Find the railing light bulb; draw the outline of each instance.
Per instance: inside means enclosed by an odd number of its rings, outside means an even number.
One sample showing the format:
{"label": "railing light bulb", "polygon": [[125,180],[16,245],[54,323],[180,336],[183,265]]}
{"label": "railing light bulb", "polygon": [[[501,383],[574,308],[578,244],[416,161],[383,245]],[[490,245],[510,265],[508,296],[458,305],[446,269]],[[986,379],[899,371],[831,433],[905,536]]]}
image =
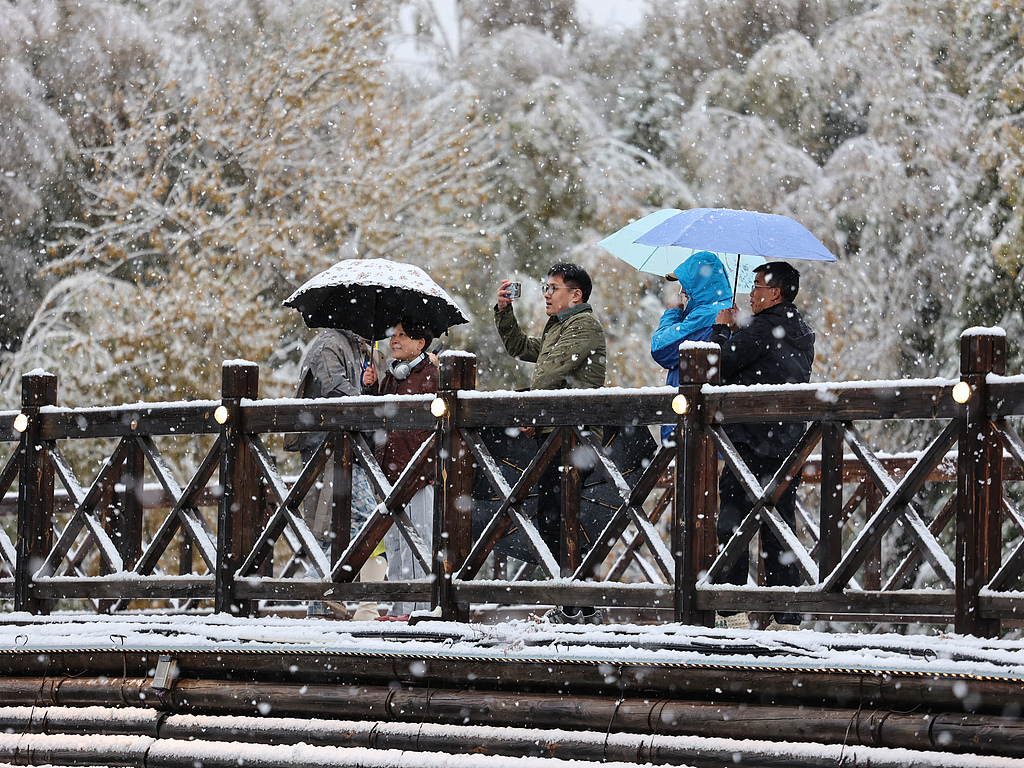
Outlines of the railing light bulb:
{"label": "railing light bulb", "polygon": [[960,381],[952,388],[952,397],[957,403],[964,404],[970,399],[972,392],[970,385],[964,381]]}
{"label": "railing light bulb", "polygon": [[214,418],[217,422],[219,424],[223,425],[228,421],[229,417],[229,410],[224,406],[222,405],[217,407],[214,413]]}
{"label": "railing light bulb", "polygon": [[437,396],[432,402],[430,406],[430,410],[433,416],[440,418],[446,414],[447,410],[447,406],[445,400]]}
{"label": "railing light bulb", "polygon": [[23,413],[19,413],[15,418],[13,425],[14,430],[20,433],[24,433],[27,429],[29,424],[29,419],[27,415]]}
{"label": "railing light bulb", "polygon": [[681,415],[687,413],[689,406],[687,398],[681,394],[677,394],[673,399],[671,403],[671,407],[676,414]]}

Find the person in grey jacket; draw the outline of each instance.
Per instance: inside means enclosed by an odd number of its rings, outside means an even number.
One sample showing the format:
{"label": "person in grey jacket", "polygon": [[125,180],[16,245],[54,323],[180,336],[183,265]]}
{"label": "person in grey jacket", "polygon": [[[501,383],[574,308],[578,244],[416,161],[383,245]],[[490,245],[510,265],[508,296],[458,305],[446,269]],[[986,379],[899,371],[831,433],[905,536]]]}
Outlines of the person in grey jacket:
{"label": "person in grey jacket", "polygon": [[[721,383],[731,385],[776,384],[808,382],[814,357],[815,334],[805,323],[793,302],[799,289],[799,272],[786,262],[770,262],[756,268],[750,304],[753,315],[743,327],[736,326],[734,308],[718,312],[709,340],[721,346]],[[763,486],[770,480],[803,435],[804,425],[800,423],[759,422],[725,426],[725,430],[741,457]],[[719,543],[724,545],[753,506],[732,471],[723,471],[719,483],[720,502],[717,529]],[[765,554],[766,583],[770,586],[799,586],[803,581],[792,554],[765,525],[761,525],[761,539]],[[791,529],[795,529],[795,513],[798,478],[788,486],[775,508]],[[726,583],[747,584],[749,557],[742,557],[727,576]],[[774,613],[774,621],[780,625],[799,625],[800,615],[789,612]]]}
{"label": "person in grey jacket", "polygon": [[[321,330],[308,349],[302,363],[296,397],[305,398],[322,398],[360,395],[362,390],[362,375],[371,351],[369,343],[350,330],[326,328]],[[334,456],[327,461],[320,486],[314,485],[303,500],[303,517],[325,551],[330,551],[332,515]],[[364,468],[355,464],[352,475],[351,518],[350,536],[354,536],[376,506],[376,501]],[[324,438],[324,433],[300,433],[285,442],[286,450],[297,450],[305,464],[311,459],[314,451]],[[360,572],[361,581],[381,581],[386,565],[383,558],[373,555]],[[379,615],[376,602],[363,600],[353,615],[353,620],[373,620]],[[330,606],[322,601],[312,601],[307,607],[307,616],[333,616]]]}

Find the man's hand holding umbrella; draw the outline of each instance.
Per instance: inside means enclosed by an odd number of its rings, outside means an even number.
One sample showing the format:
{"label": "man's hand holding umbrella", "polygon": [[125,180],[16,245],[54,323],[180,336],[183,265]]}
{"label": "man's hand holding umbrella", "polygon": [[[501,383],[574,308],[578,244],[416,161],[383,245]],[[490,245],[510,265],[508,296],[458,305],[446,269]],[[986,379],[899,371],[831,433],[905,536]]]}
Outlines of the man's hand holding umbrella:
{"label": "man's hand holding umbrella", "polygon": [[739,310],[735,304],[731,308],[719,311],[716,316],[715,320],[715,324],[720,325],[726,325],[734,332],[737,330],[738,326],[735,319],[735,315]]}

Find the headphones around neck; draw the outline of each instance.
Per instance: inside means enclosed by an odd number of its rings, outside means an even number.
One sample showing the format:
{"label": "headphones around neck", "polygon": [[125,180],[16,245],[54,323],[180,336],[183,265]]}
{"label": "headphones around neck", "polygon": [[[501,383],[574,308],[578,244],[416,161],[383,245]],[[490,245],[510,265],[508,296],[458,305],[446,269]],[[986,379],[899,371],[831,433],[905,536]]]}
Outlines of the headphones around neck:
{"label": "headphones around neck", "polygon": [[426,353],[422,353],[410,361],[402,361],[392,360],[390,364],[390,371],[393,377],[398,381],[402,381],[408,378],[412,372],[426,357]]}

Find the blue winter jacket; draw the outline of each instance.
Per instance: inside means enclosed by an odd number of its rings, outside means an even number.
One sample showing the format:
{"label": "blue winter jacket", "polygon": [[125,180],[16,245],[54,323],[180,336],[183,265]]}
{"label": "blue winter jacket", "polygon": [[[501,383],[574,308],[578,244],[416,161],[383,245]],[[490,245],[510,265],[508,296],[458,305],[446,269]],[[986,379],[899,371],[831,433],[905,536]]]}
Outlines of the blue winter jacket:
{"label": "blue winter jacket", "polygon": [[[733,299],[728,278],[721,260],[713,253],[702,251],[694,254],[679,265],[673,273],[679,281],[689,300],[685,308],[666,309],[652,338],[651,353],[654,360],[667,370],[666,385],[679,386],[679,346],[684,341],[704,341],[709,340],[717,312],[732,307]],[[671,436],[675,425],[663,425],[661,433],[663,443]]]}

